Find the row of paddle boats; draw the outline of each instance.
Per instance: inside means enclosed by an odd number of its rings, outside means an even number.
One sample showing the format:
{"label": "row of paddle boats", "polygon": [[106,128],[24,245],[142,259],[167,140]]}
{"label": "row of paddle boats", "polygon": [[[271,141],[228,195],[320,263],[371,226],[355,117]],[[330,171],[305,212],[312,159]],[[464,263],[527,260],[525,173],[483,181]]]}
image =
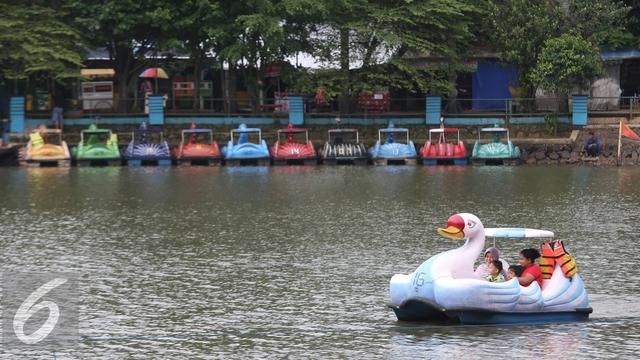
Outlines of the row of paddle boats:
{"label": "row of paddle boats", "polygon": [[[271,161],[275,164],[316,164],[319,158],[326,164],[350,163],[355,164],[366,164],[370,159],[376,164],[415,164],[419,161],[425,165],[451,164],[456,165],[467,165],[469,157],[465,145],[460,139],[460,130],[455,128],[439,128],[429,130],[429,139],[419,151],[409,137],[409,129],[397,128],[391,122],[387,128],[379,129],[377,142],[369,150],[361,141],[359,133],[356,129],[340,128],[328,130],[328,139],[322,148],[317,150],[309,138],[307,129],[291,126],[278,130],[276,142],[269,148],[263,138],[261,129],[248,127],[244,124],[230,131],[230,138],[226,146],[220,147],[213,137],[213,131],[209,129],[190,128],[182,130],[180,145],[171,149],[164,138],[162,130],[149,128],[143,123],[140,128],[132,130],[131,141],[122,152],[118,146],[118,136],[108,129],[98,128],[95,124],[81,131],[79,144],[70,151],[59,130],[39,128],[33,131],[20,159],[27,164],[63,164],[72,160],[81,165],[115,165],[124,159],[131,165],[203,164],[212,165],[218,164],[223,160],[230,165],[266,165]],[[474,147],[471,159],[475,163],[487,164],[491,163],[516,164],[520,157],[520,151],[510,142],[508,129],[495,127],[481,129],[479,138]],[[481,142],[481,134],[493,134],[494,140],[488,143]],[[506,135],[506,143],[500,140],[501,135]]]}

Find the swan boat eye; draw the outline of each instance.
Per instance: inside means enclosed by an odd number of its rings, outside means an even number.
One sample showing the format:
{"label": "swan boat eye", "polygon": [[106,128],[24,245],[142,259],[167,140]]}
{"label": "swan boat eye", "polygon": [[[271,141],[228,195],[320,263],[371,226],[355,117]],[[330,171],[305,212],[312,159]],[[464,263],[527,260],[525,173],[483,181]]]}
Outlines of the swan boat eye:
{"label": "swan boat eye", "polygon": [[467,227],[470,229],[475,227],[476,225],[476,223],[474,221],[470,220],[467,223]]}

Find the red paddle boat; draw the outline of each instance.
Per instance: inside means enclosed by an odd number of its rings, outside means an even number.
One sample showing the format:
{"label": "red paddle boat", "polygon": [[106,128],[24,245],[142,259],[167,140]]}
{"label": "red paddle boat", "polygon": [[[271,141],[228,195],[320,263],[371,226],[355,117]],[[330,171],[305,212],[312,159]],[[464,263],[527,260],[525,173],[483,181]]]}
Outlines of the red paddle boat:
{"label": "red paddle boat", "polygon": [[[460,131],[456,128],[440,128],[429,130],[429,140],[425,144],[420,151],[423,165],[436,165],[443,164],[466,165],[468,162],[466,149],[464,144],[460,139]],[[457,136],[457,142],[448,142],[446,138],[447,134],[451,134],[456,132]],[[432,140],[432,134],[438,134],[438,141],[434,143]]]}
{"label": "red paddle boat", "polygon": [[172,154],[177,164],[206,165],[216,165],[220,163],[222,156],[217,142],[213,140],[213,134],[211,129],[197,129],[194,123],[189,129],[182,130],[180,145],[172,150]]}
{"label": "red paddle boat", "polygon": [[[275,165],[292,164],[301,163],[306,165],[317,164],[317,154],[312,143],[308,138],[308,133],[307,129],[301,128],[294,128],[292,124],[289,124],[287,128],[278,130],[278,139],[274,145],[269,149]],[[297,137],[301,137],[304,133],[304,141],[294,139]],[[282,142],[282,135],[284,135],[284,141]]]}

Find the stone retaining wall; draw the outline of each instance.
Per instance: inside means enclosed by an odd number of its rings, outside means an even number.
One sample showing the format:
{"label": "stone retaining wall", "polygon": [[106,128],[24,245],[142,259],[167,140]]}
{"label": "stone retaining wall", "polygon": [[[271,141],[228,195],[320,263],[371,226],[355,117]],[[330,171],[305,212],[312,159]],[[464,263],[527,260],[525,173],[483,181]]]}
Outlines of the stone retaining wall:
{"label": "stone retaining wall", "polygon": [[[580,164],[612,166],[618,165],[617,149],[618,141],[618,126],[604,128],[588,129],[582,129],[575,142],[568,142],[562,145],[528,144],[519,144],[515,142],[520,147],[522,156],[523,163],[530,164]],[[640,142],[623,139],[621,149],[621,165],[640,165]],[[589,135],[589,131],[593,131],[601,139],[602,145],[602,150],[600,156],[596,158],[589,158],[584,156],[581,152],[584,141]]]}

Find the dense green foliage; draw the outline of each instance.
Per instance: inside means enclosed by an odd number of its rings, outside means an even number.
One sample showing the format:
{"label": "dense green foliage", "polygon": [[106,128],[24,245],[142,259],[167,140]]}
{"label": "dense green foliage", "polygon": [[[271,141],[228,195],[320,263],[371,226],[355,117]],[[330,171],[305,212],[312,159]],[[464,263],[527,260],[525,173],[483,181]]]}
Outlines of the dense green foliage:
{"label": "dense green foliage", "polygon": [[563,34],[559,37],[546,40],[539,56],[537,63],[530,76],[534,84],[554,93],[568,96],[573,91],[579,91],[586,92],[591,80],[603,74],[603,70],[599,51],[589,42],[578,35]]}
{"label": "dense green foliage", "polygon": [[[122,99],[135,93],[138,75],[143,68],[158,65],[177,70],[186,70],[185,61],[171,61],[173,55],[185,55],[194,76],[207,68],[229,68],[231,72],[242,71],[249,93],[254,95],[264,86],[262,82],[266,65],[273,63],[283,64],[283,79],[290,91],[313,93],[320,84],[326,88],[329,97],[347,96],[384,87],[407,93],[437,93],[455,97],[455,83],[458,75],[466,69],[467,60],[479,54],[494,54],[517,68],[524,96],[531,96],[539,85],[548,91],[566,92],[567,86],[583,86],[598,73],[599,58],[588,57],[589,62],[580,60],[579,54],[597,55],[599,48],[635,45],[640,34],[638,1],[602,0],[370,0],[125,0],[35,0],[26,5],[19,1],[3,1],[0,10],[0,78],[24,78],[32,76],[62,77],[77,74],[86,49],[106,49],[116,72],[116,91]],[[321,69],[307,69],[293,65],[297,56],[307,54],[321,65]],[[564,56],[551,54],[562,49]]]}
{"label": "dense green foliage", "polygon": [[[520,76],[520,83],[524,97],[532,97],[540,80],[532,78],[533,72],[538,64],[540,54],[548,40],[567,34],[575,34],[597,48],[606,46],[615,47],[625,45],[631,37],[624,27],[629,8],[618,0],[568,0],[564,1],[548,0],[495,0],[490,3],[492,24],[492,44],[503,60],[514,64]],[[544,83],[546,90],[550,91],[563,86],[559,84],[552,85],[553,78]],[[566,71],[574,65],[566,63]]]}
{"label": "dense green foliage", "polygon": [[62,7],[55,9],[46,1],[34,1],[29,5],[19,2],[8,1],[0,5],[0,60],[0,78],[15,79],[24,79],[32,76],[62,78],[76,76],[83,59],[83,52],[82,41],[79,30],[67,17],[66,9]]}

